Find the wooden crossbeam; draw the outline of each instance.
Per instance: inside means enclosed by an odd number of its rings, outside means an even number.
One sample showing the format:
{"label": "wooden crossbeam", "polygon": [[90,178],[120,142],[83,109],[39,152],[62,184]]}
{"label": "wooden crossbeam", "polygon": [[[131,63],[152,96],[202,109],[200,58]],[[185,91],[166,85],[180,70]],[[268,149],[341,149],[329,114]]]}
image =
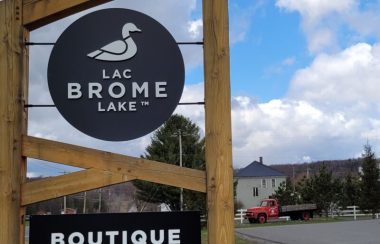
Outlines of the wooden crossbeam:
{"label": "wooden crossbeam", "polygon": [[23,25],[30,30],[32,30],[43,26],[68,16],[101,4],[112,1],[113,0],[23,0]]}
{"label": "wooden crossbeam", "polygon": [[125,175],[139,179],[161,184],[179,187],[201,192],[206,192],[206,175],[204,171],[192,169],[164,163],[133,157],[77,146],[28,136],[24,136],[22,144],[22,152],[23,156],[38,159],[49,161],[86,169],[96,169],[115,173]]}
{"label": "wooden crossbeam", "polygon": [[26,205],[72,194],[120,183],[126,182],[135,179],[135,177],[131,177],[121,174],[114,173],[107,171],[102,171],[95,169],[89,169],[64,175],[46,178],[26,183],[22,185],[21,196],[21,205],[25,206]]}

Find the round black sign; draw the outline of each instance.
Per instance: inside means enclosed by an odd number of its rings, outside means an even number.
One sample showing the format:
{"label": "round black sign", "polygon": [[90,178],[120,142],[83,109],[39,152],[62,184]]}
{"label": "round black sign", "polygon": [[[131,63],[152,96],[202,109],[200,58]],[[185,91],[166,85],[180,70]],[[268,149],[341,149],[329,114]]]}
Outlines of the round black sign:
{"label": "round black sign", "polygon": [[146,15],[135,11],[124,9],[106,9],[91,13],[79,19],[67,28],[59,38],[52,51],[48,66],[48,80],[49,88],[53,101],[64,118],[77,129],[88,135],[102,140],[119,141],[134,139],[149,133],[158,127],[170,117],[179,102],[184,87],[184,65],[182,55],[176,42],[169,32],[157,21]]}

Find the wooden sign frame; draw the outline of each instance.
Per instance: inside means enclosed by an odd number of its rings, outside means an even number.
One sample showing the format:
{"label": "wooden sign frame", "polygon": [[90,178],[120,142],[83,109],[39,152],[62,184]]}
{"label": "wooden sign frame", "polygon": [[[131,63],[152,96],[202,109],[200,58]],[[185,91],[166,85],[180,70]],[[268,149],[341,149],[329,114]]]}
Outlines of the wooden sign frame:
{"label": "wooden sign frame", "polygon": [[[118,183],[139,179],[203,192],[207,192],[208,206],[208,244],[234,244],[234,240],[232,151],[231,146],[231,121],[228,24],[228,0],[203,0],[205,100],[206,136],[206,172],[138,158],[31,137],[27,135],[27,119],[28,83],[29,51],[25,43],[29,41],[29,32],[35,29],[86,9],[102,4],[112,0],[1,0],[0,5],[0,227],[0,243],[24,244],[24,226],[25,206],[37,202]],[[83,171],[26,183],[26,157],[50,161],[83,168]]]}

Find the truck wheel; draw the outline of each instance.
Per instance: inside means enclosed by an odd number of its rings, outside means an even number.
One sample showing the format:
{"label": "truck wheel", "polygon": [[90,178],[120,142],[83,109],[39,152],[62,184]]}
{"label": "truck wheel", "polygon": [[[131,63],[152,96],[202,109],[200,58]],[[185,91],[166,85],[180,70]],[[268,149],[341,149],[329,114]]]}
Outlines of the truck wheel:
{"label": "truck wheel", "polygon": [[302,220],[307,221],[310,219],[310,213],[307,211],[306,211],[302,213]]}
{"label": "truck wheel", "polygon": [[261,213],[258,217],[258,222],[261,224],[263,224],[267,222],[267,220],[266,215],[262,214]]}

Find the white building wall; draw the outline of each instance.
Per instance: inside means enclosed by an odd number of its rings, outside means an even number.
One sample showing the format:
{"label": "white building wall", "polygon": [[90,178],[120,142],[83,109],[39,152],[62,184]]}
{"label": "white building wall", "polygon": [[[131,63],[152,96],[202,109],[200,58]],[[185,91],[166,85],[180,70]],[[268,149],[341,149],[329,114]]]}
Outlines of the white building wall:
{"label": "white building wall", "polygon": [[[236,199],[243,204],[243,208],[249,208],[254,206],[258,206],[262,200],[267,198],[273,194],[277,190],[280,183],[286,181],[286,177],[243,177],[234,179],[238,181],[236,191]],[[254,196],[254,188],[257,188],[257,196]],[[275,187],[272,186],[272,179],[276,180],[275,181]],[[263,180],[264,178],[267,186],[263,185]]]}

